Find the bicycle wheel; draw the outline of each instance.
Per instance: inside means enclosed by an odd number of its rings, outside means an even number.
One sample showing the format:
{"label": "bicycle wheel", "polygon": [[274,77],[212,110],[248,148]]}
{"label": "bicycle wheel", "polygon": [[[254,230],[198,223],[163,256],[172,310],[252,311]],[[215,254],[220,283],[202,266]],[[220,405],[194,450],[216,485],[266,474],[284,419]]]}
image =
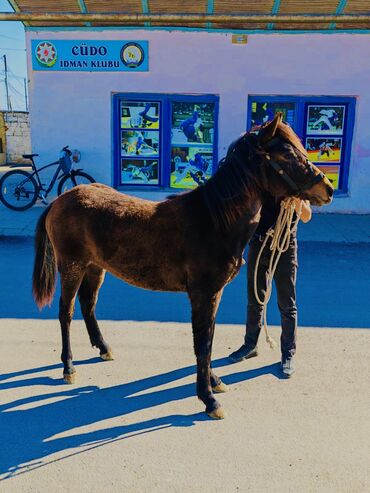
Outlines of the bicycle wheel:
{"label": "bicycle wheel", "polygon": [[78,185],[93,183],[95,183],[95,181],[91,176],[84,172],[79,171],[69,175],[64,176],[59,182],[57,191],[58,195],[60,195]]}
{"label": "bicycle wheel", "polygon": [[22,170],[13,170],[4,174],[0,180],[0,201],[7,207],[16,211],[23,211],[31,207],[36,201],[38,197],[38,186],[36,181],[31,174]]}

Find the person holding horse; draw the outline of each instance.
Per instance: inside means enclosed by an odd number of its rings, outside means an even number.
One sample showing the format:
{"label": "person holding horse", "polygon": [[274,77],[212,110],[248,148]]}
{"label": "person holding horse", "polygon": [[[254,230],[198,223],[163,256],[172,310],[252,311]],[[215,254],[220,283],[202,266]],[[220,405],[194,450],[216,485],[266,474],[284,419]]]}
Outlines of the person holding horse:
{"label": "person holding horse", "polygon": [[[281,254],[274,276],[279,310],[281,315],[281,369],[284,376],[290,378],[295,371],[294,360],[296,349],[297,317],[296,294],[297,258],[297,246],[296,229],[293,229],[287,250]],[[238,362],[258,355],[257,344],[262,325],[263,313],[263,307],[256,299],[254,288],[254,276],[258,255],[267,233],[275,224],[279,215],[282,200],[271,197],[262,205],[260,222],[249,244],[247,267],[247,289],[248,297],[246,331],[243,345],[237,350],[229,355],[229,359],[233,362]],[[266,275],[269,267],[271,238],[269,238],[260,258],[258,267],[257,280],[258,289],[257,294],[260,299],[264,299],[266,291]],[[301,214],[300,219],[305,223],[311,219],[312,214],[309,201],[295,198],[295,211]]]}

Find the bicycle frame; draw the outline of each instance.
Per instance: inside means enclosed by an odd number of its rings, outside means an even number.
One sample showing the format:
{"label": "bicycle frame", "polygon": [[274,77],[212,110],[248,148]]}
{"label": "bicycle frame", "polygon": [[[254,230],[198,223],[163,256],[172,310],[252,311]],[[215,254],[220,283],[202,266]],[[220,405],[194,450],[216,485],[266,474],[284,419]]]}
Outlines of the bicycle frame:
{"label": "bicycle frame", "polygon": [[[33,158],[31,159],[33,172],[31,175],[32,177],[36,177],[37,182],[39,187],[39,191],[45,192],[44,193],[46,197],[49,194],[53,187],[57,179],[60,178],[65,175],[60,164],[59,165],[59,160],[54,162],[37,169],[35,164]],[[40,179],[39,174],[41,171],[56,165],[58,165],[57,169],[56,170],[48,187],[48,188],[45,189],[42,184]],[[60,172],[61,172],[60,176],[58,176]]]}

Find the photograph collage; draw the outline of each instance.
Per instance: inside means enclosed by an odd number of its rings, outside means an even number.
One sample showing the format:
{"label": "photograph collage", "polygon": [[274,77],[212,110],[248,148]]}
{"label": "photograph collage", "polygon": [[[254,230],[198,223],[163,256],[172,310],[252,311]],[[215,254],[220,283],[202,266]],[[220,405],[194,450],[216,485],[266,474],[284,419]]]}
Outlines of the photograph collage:
{"label": "photograph collage", "polygon": [[307,105],[306,119],[307,123],[306,128],[306,137],[305,146],[307,150],[310,161],[316,164],[326,175],[332,183],[335,189],[339,188],[340,172],[342,159],[343,145],[343,138],[346,114],[344,105]]}
{"label": "photograph collage", "polygon": [[323,171],[332,183],[335,189],[339,189],[340,177],[340,172],[344,157],[343,151],[344,133],[345,129],[346,109],[345,105],[321,105],[307,104],[304,110],[304,128],[299,129],[297,123],[298,117],[296,113],[296,103],[283,101],[254,101],[251,105],[251,121],[250,132],[258,132],[260,126],[272,119],[277,112],[283,113],[283,120],[299,133],[300,129],[303,136],[303,142],[308,153],[309,159]]}
{"label": "photograph collage", "polygon": [[171,188],[181,188],[190,189],[206,182],[212,176],[214,137],[214,119],[215,107],[214,103],[205,103],[175,102],[172,104],[171,153],[171,169],[170,184]]}
{"label": "photograph collage", "polygon": [[160,102],[147,102],[125,101],[121,103],[121,184],[138,184],[159,185],[160,134]]}

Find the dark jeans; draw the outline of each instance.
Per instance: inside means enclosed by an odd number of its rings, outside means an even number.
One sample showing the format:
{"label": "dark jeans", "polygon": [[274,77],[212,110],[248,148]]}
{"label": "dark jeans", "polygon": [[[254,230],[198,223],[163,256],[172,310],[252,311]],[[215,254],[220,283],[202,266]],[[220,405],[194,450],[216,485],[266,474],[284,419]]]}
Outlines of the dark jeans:
{"label": "dark jeans", "polygon": [[[297,241],[295,236],[291,241],[288,250],[281,255],[280,259],[275,272],[274,278],[277,294],[277,299],[281,317],[281,325],[282,329],[281,338],[281,351],[283,359],[294,355],[296,350],[297,317],[296,296],[296,289],[295,289],[297,269]],[[254,292],[254,273],[257,257],[262,244],[259,238],[253,238],[249,246],[247,265],[247,276],[248,298],[245,343],[249,346],[256,346],[263,322],[262,318],[263,310],[261,305],[257,302]],[[266,272],[268,267],[270,255],[269,245],[271,240],[269,240],[264,250],[260,260],[257,281],[258,279],[258,291],[260,299],[264,299],[266,287]]]}

